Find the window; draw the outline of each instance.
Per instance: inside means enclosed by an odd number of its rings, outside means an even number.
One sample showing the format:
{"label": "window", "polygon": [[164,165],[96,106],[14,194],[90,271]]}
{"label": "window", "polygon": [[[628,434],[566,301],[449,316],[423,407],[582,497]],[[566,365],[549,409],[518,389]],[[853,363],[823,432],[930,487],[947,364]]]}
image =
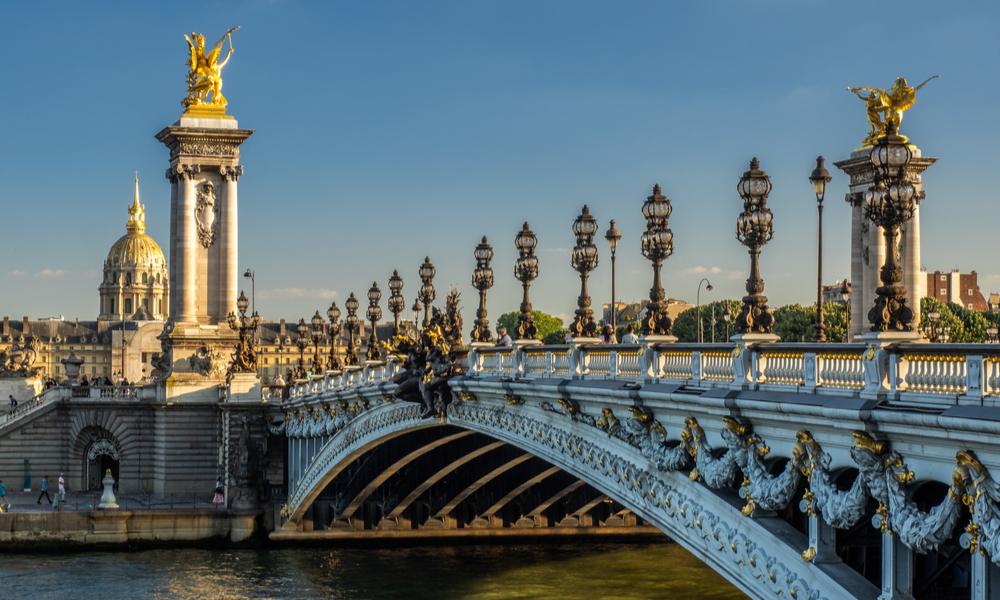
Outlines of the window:
{"label": "window", "polygon": [[974,307],[972,303],[969,303],[967,306],[967,307],[969,310],[973,310]]}
{"label": "window", "polygon": [[973,297],[973,291],[971,288],[967,290],[967,295],[971,297],[972,295]]}
{"label": "window", "polygon": [[124,302],[124,311],[127,315],[128,314],[132,313],[132,300],[130,299],[125,299]]}
{"label": "window", "polygon": [[947,276],[945,275],[940,275],[940,280],[943,281],[947,281]]}
{"label": "window", "polygon": [[148,274],[145,272],[143,272],[141,277],[142,279],[142,284],[146,285],[147,284],[149,283]]}
{"label": "window", "polygon": [[942,289],[938,291],[940,295],[944,295],[946,294],[946,290],[945,289]]}

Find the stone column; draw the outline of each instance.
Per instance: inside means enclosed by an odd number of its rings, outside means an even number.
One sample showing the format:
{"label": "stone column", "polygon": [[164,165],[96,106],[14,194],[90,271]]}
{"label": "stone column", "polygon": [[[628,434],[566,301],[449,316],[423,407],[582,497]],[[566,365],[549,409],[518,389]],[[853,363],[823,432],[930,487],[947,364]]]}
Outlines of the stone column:
{"label": "stone column", "polygon": [[197,239],[197,227],[195,218],[196,198],[195,178],[200,171],[199,165],[176,164],[174,168],[177,183],[179,200],[173,226],[171,247],[175,247],[177,255],[172,257],[175,262],[173,266],[175,273],[172,283],[177,289],[173,295],[176,300],[170,316],[176,322],[193,322],[197,321],[196,293],[197,257],[196,253]]}
{"label": "stone column", "polygon": [[864,271],[865,267],[863,254],[864,216],[863,211],[859,204],[855,203],[852,207],[851,260],[851,268],[850,279],[853,292],[850,297],[850,322],[849,341],[861,333],[865,320],[865,314],[863,309]]}
{"label": "stone column", "polygon": [[221,320],[231,312],[235,313],[239,279],[238,266],[238,206],[237,183],[243,172],[243,165],[220,166],[220,172],[225,182],[225,195],[222,206],[222,222],[220,272],[220,293],[221,297],[219,303]]}
{"label": "stone column", "polygon": [[919,330],[921,319],[920,307],[922,298],[926,295],[925,290],[925,276],[922,276],[921,269],[920,242],[920,209],[918,205],[911,220],[905,228],[902,239],[902,248],[904,272],[903,283],[906,289],[914,316],[913,325],[915,329]]}

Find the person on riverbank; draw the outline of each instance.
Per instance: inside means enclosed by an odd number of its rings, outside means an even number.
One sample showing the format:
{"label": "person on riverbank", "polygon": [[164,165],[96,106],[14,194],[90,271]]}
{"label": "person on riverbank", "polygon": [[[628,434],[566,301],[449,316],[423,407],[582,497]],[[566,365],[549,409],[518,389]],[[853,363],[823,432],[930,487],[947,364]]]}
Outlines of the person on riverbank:
{"label": "person on riverbank", "polygon": [[40,504],[42,498],[45,497],[51,506],[52,504],[52,499],[48,491],[48,482],[47,475],[44,475],[40,481],[40,493],[36,504]]}
{"label": "person on riverbank", "polygon": [[216,482],[215,488],[212,500],[212,503],[216,505],[221,507],[225,502],[224,493],[224,489],[223,484],[221,478],[218,478]]}
{"label": "person on riverbank", "polygon": [[58,494],[60,503],[65,501],[66,491],[64,474],[60,473],[58,480]]}
{"label": "person on riverbank", "polygon": [[0,479],[0,513],[10,511],[10,506],[7,502],[6,497],[6,487],[2,479]]}

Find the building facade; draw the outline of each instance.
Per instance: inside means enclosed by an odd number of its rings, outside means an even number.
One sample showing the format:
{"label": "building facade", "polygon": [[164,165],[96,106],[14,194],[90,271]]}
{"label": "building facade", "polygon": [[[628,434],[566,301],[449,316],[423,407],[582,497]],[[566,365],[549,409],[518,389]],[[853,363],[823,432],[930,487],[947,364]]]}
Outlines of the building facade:
{"label": "building facade", "polygon": [[964,273],[956,269],[947,272],[939,271],[930,272],[924,271],[926,283],[926,296],[934,298],[940,302],[957,304],[968,310],[983,312],[989,310],[989,305],[978,284],[978,275],[976,271]]}

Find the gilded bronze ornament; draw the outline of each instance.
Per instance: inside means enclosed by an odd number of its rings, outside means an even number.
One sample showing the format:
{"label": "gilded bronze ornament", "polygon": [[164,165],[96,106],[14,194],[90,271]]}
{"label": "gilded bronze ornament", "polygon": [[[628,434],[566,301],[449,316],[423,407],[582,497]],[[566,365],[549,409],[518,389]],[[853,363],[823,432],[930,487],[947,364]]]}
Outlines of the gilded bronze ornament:
{"label": "gilded bronze ornament", "polygon": [[341,310],[337,307],[336,302],[332,302],[328,310],[330,346],[328,361],[329,370],[342,370],[343,366],[339,354],[339,337],[341,330]]}
{"label": "gilded bronze ornament", "polygon": [[475,248],[474,255],[476,262],[476,268],[472,276],[472,286],[479,291],[479,306],[476,312],[476,318],[474,322],[474,328],[471,333],[472,342],[491,342],[491,333],[487,316],[486,302],[487,292],[494,284],[494,274],[490,264],[494,253],[485,236],[483,236],[481,241]]}
{"label": "gilded bronze ornament", "polygon": [[584,205],[581,213],[574,221],[572,230],[576,238],[576,243],[571,254],[571,265],[580,274],[581,282],[581,289],[577,304],[576,315],[570,329],[574,337],[595,337],[597,333],[597,325],[594,321],[588,286],[589,273],[596,268],[598,261],[597,247],[593,242],[593,237],[598,229],[597,220],[590,214],[588,206]]}
{"label": "gilded bronze ornament", "polygon": [[672,321],[668,315],[665,291],[661,283],[661,269],[663,262],[673,253],[673,243],[672,232],[669,226],[669,218],[672,212],[672,205],[669,199],[661,193],[661,187],[657,183],[641,208],[647,225],[640,241],[642,254],[653,264],[653,282],[650,291],[646,317],[643,322],[643,332],[647,335],[670,335],[672,331]]}
{"label": "gilded bronze ornament", "polygon": [[[228,101],[222,93],[222,69],[226,66],[234,51],[231,35],[240,28],[236,26],[229,29],[213,46],[210,50],[206,50],[206,43],[204,34],[194,32],[183,36],[189,47],[187,81],[188,93],[182,102],[188,113],[194,113],[193,109],[203,108],[202,112],[224,114]],[[223,45],[228,39],[229,45],[225,58],[219,61]]]}
{"label": "gilded bronze ornament", "polygon": [[387,301],[388,307],[394,318],[394,326],[393,335],[400,335],[401,331],[400,319],[400,315],[405,309],[405,301],[401,292],[403,288],[403,280],[395,269],[392,275],[389,279],[388,286],[390,291],[390,295]]}
{"label": "gilded bronze ornament", "polygon": [[739,241],[748,248],[750,259],[750,274],[746,283],[747,294],[743,299],[743,307],[736,321],[738,331],[741,333],[774,334],[774,318],[767,304],[767,299],[764,295],[764,282],[760,275],[759,266],[759,258],[762,247],[773,237],[772,211],[766,206],[767,197],[772,187],[770,179],[760,167],[759,160],[755,157],[751,160],[749,170],[744,173],[738,183],[737,190],[744,203],[743,210],[737,219],[736,236]]}
{"label": "gilded bronze ornament", "polygon": [[367,317],[371,324],[371,329],[368,342],[368,347],[366,355],[367,360],[376,361],[381,359],[381,351],[379,347],[377,332],[377,322],[382,318],[382,311],[379,305],[381,297],[381,292],[376,281],[374,282],[368,292],[369,306],[367,310]]}
{"label": "gilded bronze ornament", "polygon": [[522,284],[523,293],[517,330],[517,339],[537,339],[537,329],[533,320],[532,307],[529,296],[529,288],[531,283],[538,275],[538,260],[534,252],[537,245],[537,239],[526,221],[514,240],[519,254],[514,267],[514,275]]}
{"label": "gilded bronze ornament", "polygon": [[435,298],[435,289],[433,285],[433,279],[436,273],[434,265],[430,262],[429,257],[425,257],[425,260],[419,269],[419,276],[422,282],[418,297],[423,307],[424,313],[423,325],[426,327],[430,324],[430,312],[431,304]]}
{"label": "gilded bronze ornament", "polygon": [[348,337],[348,344],[344,360],[345,366],[358,366],[360,362],[358,355],[358,336],[360,332],[361,323],[357,313],[359,307],[359,303],[352,291],[344,305],[348,312],[345,322]]}
{"label": "gilded bronze ornament", "polygon": [[[938,76],[933,75],[915,87],[909,86],[905,78],[897,77],[893,85],[887,90],[881,88],[866,86],[854,86],[846,88],[866,103],[866,112],[870,127],[869,135],[864,139],[863,146],[872,146],[876,144],[882,133],[892,127],[894,132],[898,133],[905,112],[914,106],[916,99],[916,92]],[[899,136],[906,142],[905,136]]]}
{"label": "gilded bronze ornament", "polygon": [[254,340],[256,331],[261,320],[255,311],[251,316],[246,315],[249,303],[245,293],[241,291],[237,301],[238,315],[232,312],[227,315],[227,321],[230,328],[239,333],[239,341],[234,349],[227,372],[227,382],[231,380],[235,373],[256,373],[258,363]]}
{"label": "gilded bronze ornament", "polygon": [[876,300],[868,315],[872,332],[909,332],[913,330],[913,311],[907,304],[906,289],[902,284],[902,272],[899,242],[901,228],[913,217],[920,195],[905,173],[913,155],[905,138],[897,134],[894,123],[889,121],[885,132],[871,149],[870,160],[874,169],[873,187],[864,194],[866,216],[877,226],[882,227],[885,240],[886,257],[880,271],[881,286],[876,289]]}

